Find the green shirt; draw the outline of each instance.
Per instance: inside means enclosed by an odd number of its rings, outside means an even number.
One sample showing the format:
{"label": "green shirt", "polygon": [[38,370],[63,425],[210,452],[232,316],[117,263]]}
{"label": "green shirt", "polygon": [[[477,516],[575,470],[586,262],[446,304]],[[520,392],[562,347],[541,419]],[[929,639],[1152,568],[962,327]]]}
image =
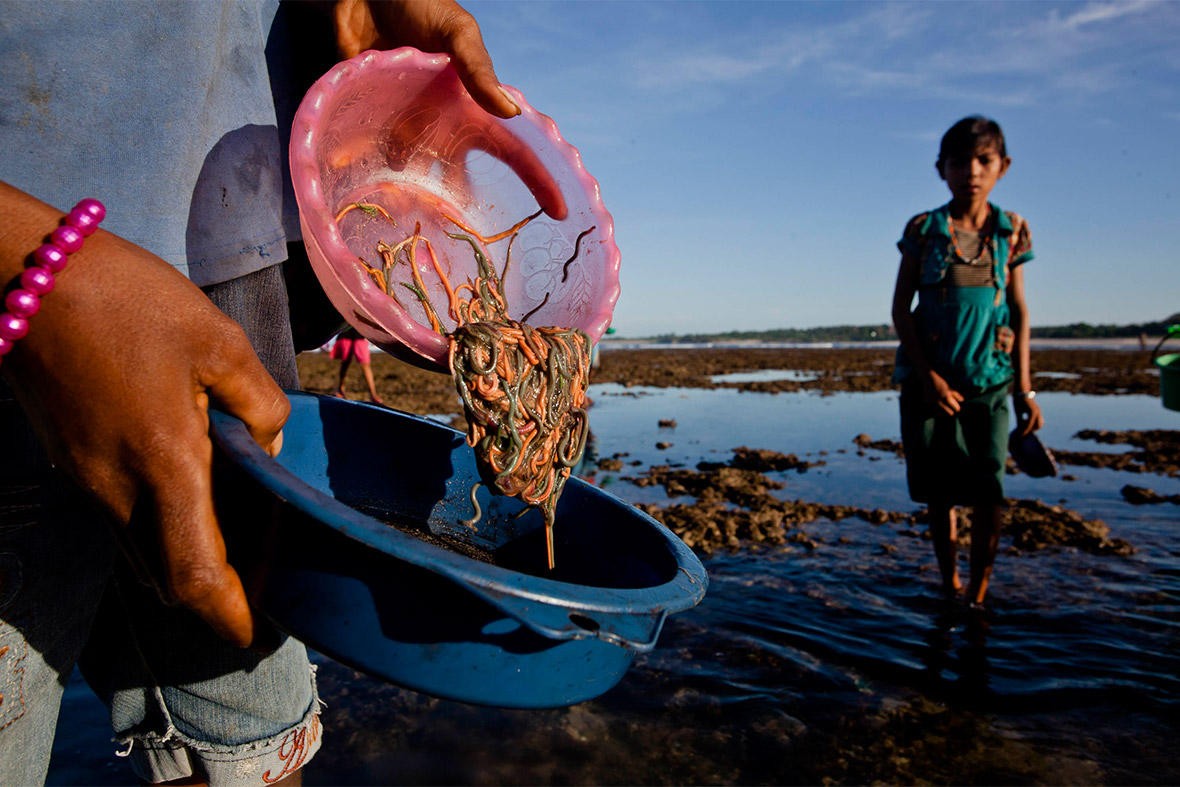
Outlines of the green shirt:
{"label": "green shirt", "polygon": [[[957,390],[978,391],[1008,382],[1013,377],[1010,356],[1013,338],[1005,293],[1011,268],[1034,259],[1027,222],[1018,214],[1004,211],[992,204],[992,241],[995,288],[946,286],[947,269],[957,255],[949,233],[949,204],[914,217],[909,221],[898,245],[903,254],[909,254],[919,260],[918,305],[913,314],[915,326],[923,352],[934,370]],[[913,366],[904,349],[899,347],[893,379],[899,383],[913,374]]]}

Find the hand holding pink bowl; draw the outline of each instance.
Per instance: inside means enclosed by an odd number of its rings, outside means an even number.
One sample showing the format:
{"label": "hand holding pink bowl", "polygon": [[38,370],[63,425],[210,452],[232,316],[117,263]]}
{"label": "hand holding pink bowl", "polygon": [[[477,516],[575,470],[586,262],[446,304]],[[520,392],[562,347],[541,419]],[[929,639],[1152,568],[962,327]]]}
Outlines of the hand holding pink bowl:
{"label": "hand holding pink bowl", "polygon": [[[304,239],[314,271],[334,306],[360,333],[386,351],[427,368],[447,367],[450,333],[458,326],[450,304],[473,297],[467,283],[478,277],[477,248],[500,278],[510,318],[536,326],[580,328],[596,343],[608,327],[618,294],[619,251],[614,241],[612,218],[603,205],[596,180],[583,168],[578,151],[562,138],[553,120],[533,109],[516,89],[505,88],[522,113],[507,121],[488,114],[467,94],[447,56],[426,54],[408,47],[384,52],[370,51],[337,65],[311,87],[295,116],[290,153],[292,176]],[[377,249],[401,244],[402,251],[390,265]],[[422,296],[430,302],[439,330],[435,329]]]}

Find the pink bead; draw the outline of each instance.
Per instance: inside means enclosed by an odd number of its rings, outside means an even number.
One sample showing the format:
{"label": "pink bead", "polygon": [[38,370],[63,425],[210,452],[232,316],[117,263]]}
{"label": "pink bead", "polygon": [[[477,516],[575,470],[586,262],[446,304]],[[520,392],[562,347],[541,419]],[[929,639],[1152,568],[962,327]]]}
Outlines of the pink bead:
{"label": "pink bead", "polygon": [[82,211],[87,213],[93,217],[96,223],[100,223],[105,218],[106,212],[105,206],[99,201],[91,198],[81,200],[74,208],[74,211]]}
{"label": "pink bead", "polygon": [[23,338],[27,335],[29,327],[28,320],[22,317],[8,313],[0,315],[0,338],[15,342]]}
{"label": "pink bead", "polygon": [[76,208],[65,217],[65,223],[79,230],[83,236],[88,236],[94,233],[98,228],[98,221],[89,213]]}
{"label": "pink bead", "polygon": [[8,294],[5,300],[6,305],[10,314],[20,317],[27,318],[31,317],[39,311],[40,305],[40,298],[34,293],[24,289],[15,289]]}
{"label": "pink bead", "polygon": [[84,239],[83,235],[77,228],[67,225],[63,225],[54,229],[51,235],[52,242],[68,254],[76,253],[82,246]]}
{"label": "pink bead", "polygon": [[45,268],[36,266],[28,268],[21,274],[20,283],[22,288],[29,291],[38,296],[44,296],[53,290],[55,285],[55,279],[52,273]]}
{"label": "pink bead", "polygon": [[44,244],[36,249],[33,256],[36,265],[40,266],[52,273],[57,273],[66,267],[67,261],[67,255],[62,249],[54,244]]}
{"label": "pink bead", "polygon": [[15,342],[10,341],[6,339],[0,338],[0,356],[3,356],[10,352],[15,346]]}

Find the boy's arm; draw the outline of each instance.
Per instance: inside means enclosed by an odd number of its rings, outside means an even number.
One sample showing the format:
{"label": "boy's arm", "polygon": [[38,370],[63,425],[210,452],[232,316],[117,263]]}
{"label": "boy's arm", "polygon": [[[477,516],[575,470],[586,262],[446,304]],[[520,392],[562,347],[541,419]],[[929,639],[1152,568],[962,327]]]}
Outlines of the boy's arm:
{"label": "boy's arm", "polygon": [[915,372],[922,381],[927,401],[938,405],[945,413],[952,415],[958,412],[964,397],[956,391],[939,375],[932,369],[919,342],[911,311],[911,305],[915,294],[919,268],[919,261],[912,253],[903,252],[893,298],[892,317],[900,342],[910,360]]}
{"label": "boy's arm", "polygon": [[1028,311],[1024,293],[1023,274],[1023,265],[1017,265],[1010,270],[1007,294],[1011,325],[1015,335],[1012,357],[1014,372],[1013,402],[1018,421],[1017,428],[1022,436],[1041,428],[1044,422],[1039,405],[1029,394],[1033,392],[1030,365],[1030,340],[1031,332],[1028,317]]}

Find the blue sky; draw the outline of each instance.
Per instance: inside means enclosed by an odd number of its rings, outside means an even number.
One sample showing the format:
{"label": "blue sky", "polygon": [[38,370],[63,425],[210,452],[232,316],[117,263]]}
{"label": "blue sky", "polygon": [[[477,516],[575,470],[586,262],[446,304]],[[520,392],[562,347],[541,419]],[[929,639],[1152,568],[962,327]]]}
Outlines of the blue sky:
{"label": "blue sky", "polygon": [[933,167],[941,134],[959,118],[979,112],[1002,124],[1014,164],[991,200],[1028,218],[1038,258],[1025,270],[1032,324],[1123,323],[1164,319],[1180,306],[1180,2],[743,2],[609,2],[605,0],[468,1],[464,4],[479,21],[501,80],[520,89],[535,107],[553,118],[600,184],[622,254],[622,292],[613,323],[621,336],[888,322],[898,258],[895,243],[907,218],[949,198]]}

